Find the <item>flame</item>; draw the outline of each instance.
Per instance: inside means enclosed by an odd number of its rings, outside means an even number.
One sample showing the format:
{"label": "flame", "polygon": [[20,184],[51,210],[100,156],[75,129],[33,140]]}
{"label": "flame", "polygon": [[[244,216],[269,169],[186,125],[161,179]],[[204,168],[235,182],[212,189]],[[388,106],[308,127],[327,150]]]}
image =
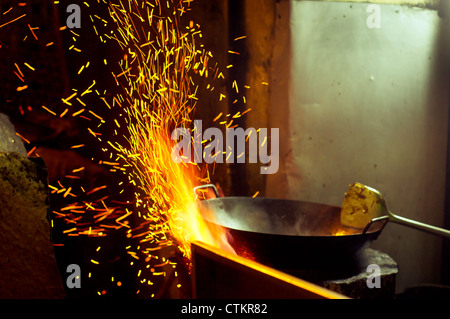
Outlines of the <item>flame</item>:
{"label": "flame", "polygon": [[351,234],[352,233],[347,232],[349,231],[344,230],[340,230],[338,231],[334,233],[333,232],[333,236],[343,236]]}
{"label": "flame", "polygon": [[360,230],[347,228],[348,229],[345,229],[341,228],[332,234],[332,236],[344,236],[349,235],[360,234],[361,232]]}
{"label": "flame", "polygon": [[[180,250],[182,250],[189,259],[191,256],[191,249],[190,244],[195,241],[203,242],[215,247],[219,248],[235,254],[235,251],[228,241],[228,235],[226,229],[214,223],[207,223],[196,207],[195,203],[191,202],[180,210],[176,211],[174,215],[175,217],[171,224],[172,226],[172,233],[174,238],[178,239]],[[211,211],[209,215],[213,215]]]}
{"label": "flame", "polygon": [[[205,169],[194,163],[176,163],[171,159],[172,149],[175,142],[170,139],[170,133],[175,128],[190,128],[197,99],[196,94],[197,90],[192,74],[208,75],[210,52],[197,46],[196,41],[199,32],[194,28],[183,31],[179,28],[182,9],[164,17],[163,7],[159,6],[158,18],[152,15],[153,8],[135,3],[132,13],[114,5],[110,5],[110,13],[120,32],[115,33],[113,37],[125,52],[130,53],[132,60],[124,59],[121,64],[122,72],[115,78],[125,89],[127,105],[123,106],[127,115],[126,123],[128,147],[116,146],[120,157],[132,168],[128,170],[129,180],[138,187],[139,191],[136,195],[136,201],[144,220],[154,220],[147,238],[152,241],[156,239],[163,245],[175,243],[187,258],[191,257],[190,245],[191,241],[201,241],[233,252],[227,241],[225,229],[207,224],[200,214],[195,204],[194,185],[200,182],[209,182],[209,176],[205,177]],[[151,28],[157,32],[150,33],[140,32],[138,23]],[[173,3],[174,9],[183,5],[182,1]],[[136,22],[135,16],[141,17]]]}
{"label": "flame", "polygon": [[[186,164],[182,162],[178,164],[171,159],[172,143],[157,128],[150,129],[146,127],[146,133],[134,134],[131,143],[133,153],[139,152],[141,156],[135,157],[134,168],[135,176],[139,181],[143,196],[137,195],[137,201],[147,212],[144,219],[152,218],[157,221],[157,226],[147,238],[153,238],[154,234],[160,230],[167,233],[167,241],[172,241],[176,244],[185,257],[191,258],[190,244],[194,241],[201,241],[213,246],[232,252],[235,252],[228,242],[226,229],[214,223],[208,223],[205,219],[214,221],[214,212],[207,212],[208,216],[202,216],[196,205],[196,197],[193,191],[195,181],[201,180],[199,168],[195,163]],[[163,245],[167,243],[160,239]]]}

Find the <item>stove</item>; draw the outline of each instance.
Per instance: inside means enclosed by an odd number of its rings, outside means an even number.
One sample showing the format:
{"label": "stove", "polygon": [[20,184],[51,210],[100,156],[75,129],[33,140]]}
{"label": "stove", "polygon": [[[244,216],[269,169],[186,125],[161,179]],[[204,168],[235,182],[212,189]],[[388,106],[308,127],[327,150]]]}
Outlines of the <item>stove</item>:
{"label": "stove", "polygon": [[394,260],[383,252],[368,248],[360,253],[358,265],[350,272],[345,272],[308,269],[276,269],[258,262],[222,250],[200,242],[196,242],[191,244],[193,257],[192,280],[193,297],[201,299],[221,299],[225,298],[238,299],[332,299],[354,298],[361,299],[387,299],[394,298],[395,292],[395,281],[398,268]]}

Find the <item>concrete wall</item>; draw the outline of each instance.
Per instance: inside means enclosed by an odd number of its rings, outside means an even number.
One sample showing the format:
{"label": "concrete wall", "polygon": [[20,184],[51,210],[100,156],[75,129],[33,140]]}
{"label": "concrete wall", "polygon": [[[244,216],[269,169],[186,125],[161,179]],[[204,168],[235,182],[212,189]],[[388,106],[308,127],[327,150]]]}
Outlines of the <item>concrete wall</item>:
{"label": "concrete wall", "polygon": [[[358,180],[384,193],[389,210],[402,216],[439,226],[443,224],[449,93],[448,57],[449,21],[440,19],[435,11],[406,6],[380,4],[381,28],[368,28],[366,22],[370,14],[366,11],[368,4],[358,3],[307,1],[281,1],[277,5],[271,84],[270,127],[280,127],[280,171],[267,179],[265,196],[306,200],[340,206],[349,184]],[[391,223],[372,246],[390,254],[398,263],[400,269],[397,284],[398,292],[414,285],[440,282],[441,238]]]}

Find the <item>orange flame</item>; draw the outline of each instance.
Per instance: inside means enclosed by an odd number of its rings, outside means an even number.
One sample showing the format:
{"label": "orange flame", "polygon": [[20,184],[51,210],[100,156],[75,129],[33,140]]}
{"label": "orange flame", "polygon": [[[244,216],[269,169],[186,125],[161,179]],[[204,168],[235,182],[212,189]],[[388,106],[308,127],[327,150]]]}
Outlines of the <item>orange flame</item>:
{"label": "orange flame", "polygon": [[191,257],[190,243],[194,241],[201,241],[213,246],[232,252],[235,252],[228,242],[226,231],[223,227],[205,221],[205,219],[214,220],[213,212],[210,212],[210,216],[202,216],[196,206],[196,197],[193,190],[195,181],[200,180],[199,173],[199,167],[193,163],[186,164],[182,162],[178,164],[171,159],[172,147],[167,137],[158,130],[153,129],[142,134],[134,134],[130,141],[134,148],[133,152],[140,150],[141,156],[133,158],[138,159],[133,170],[139,173],[136,176],[140,181],[143,192],[152,202],[147,217],[159,216],[159,223],[187,258]]}
{"label": "orange flame", "polygon": [[191,241],[201,241],[230,252],[234,252],[227,239],[226,229],[214,223],[209,223],[205,220],[215,221],[213,212],[207,212],[208,216],[202,216],[199,211],[196,204],[196,196],[193,190],[195,181],[200,179],[192,168],[198,168],[195,163],[185,164],[181,163],[177,164],[170,158],[172,148],[168,147],[169,143],[159,143],[159,145],[167,145],[161,150],[161,156],[165,156],[163,162],[167,163],[166,177],[173,189],[171,190],[166,189],[166,194],[170,194],[171,198],[167,216],[170,234],[177,243],[181,251],[189,258],[191,257],[190,248]]}
{"label": "orange flame", "polygon": [[[194,28],[179,29],[181,13],[171,8],[164,14],[164,7],[158,5],[159,14],[153,17],[153,7],[131,0],[135,5],[128,11],[116,5],[110,5],[110,13],[117,26],[118,32],[111,36],[122,48],[124,52],[131,54],[131,59],[124,58],[120,65],[122,72],[114,77],[125,89],[126,102],[119,106],[127,113],[126,123],[128,144],[126,148],[118,144],[114,145],[120,157],[132,168],[127,170],[129,180],[140,190],[136,195],[140,215],[146,221],[151,220],[153,224],[146,239],[165,245],[175,242],[186,257],[191,258],[190,243],[194,241],[201,241],[231,251],[231,247],[227,242],[225,230],[219,226],[211,226],[205,222],[196,207],[193,186],[201,181],[201,167],[193,163],[175,163],[171,158],[173,142],[170,138],[170,132],[175,128],[188,128],[192,123],[192,118],[197,99],[197,90],[192,74],[207,75],[209,57],[211,53],[195,43],[200,33]],[[172,3],[174,7],[183,6],[183,2]],[[155,32],[145,32],[150,29]]]}

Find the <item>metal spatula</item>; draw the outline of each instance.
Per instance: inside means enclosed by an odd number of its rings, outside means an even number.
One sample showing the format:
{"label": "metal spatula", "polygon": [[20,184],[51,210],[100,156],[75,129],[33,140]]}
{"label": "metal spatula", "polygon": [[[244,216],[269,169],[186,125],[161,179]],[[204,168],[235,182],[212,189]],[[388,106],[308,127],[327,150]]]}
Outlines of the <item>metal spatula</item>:
{"label": "metal spatula", "polygon": [[450,238],[450,231],[406,218],[393,214],[387,209],[385,201],[381,193],[375,189],[359,183],[353,183],[349,188],[345,196],[341,210],[341,225],[359,229],[364,229],[376,219],[386,215],[390,221],[441,236],[448,238]]}

